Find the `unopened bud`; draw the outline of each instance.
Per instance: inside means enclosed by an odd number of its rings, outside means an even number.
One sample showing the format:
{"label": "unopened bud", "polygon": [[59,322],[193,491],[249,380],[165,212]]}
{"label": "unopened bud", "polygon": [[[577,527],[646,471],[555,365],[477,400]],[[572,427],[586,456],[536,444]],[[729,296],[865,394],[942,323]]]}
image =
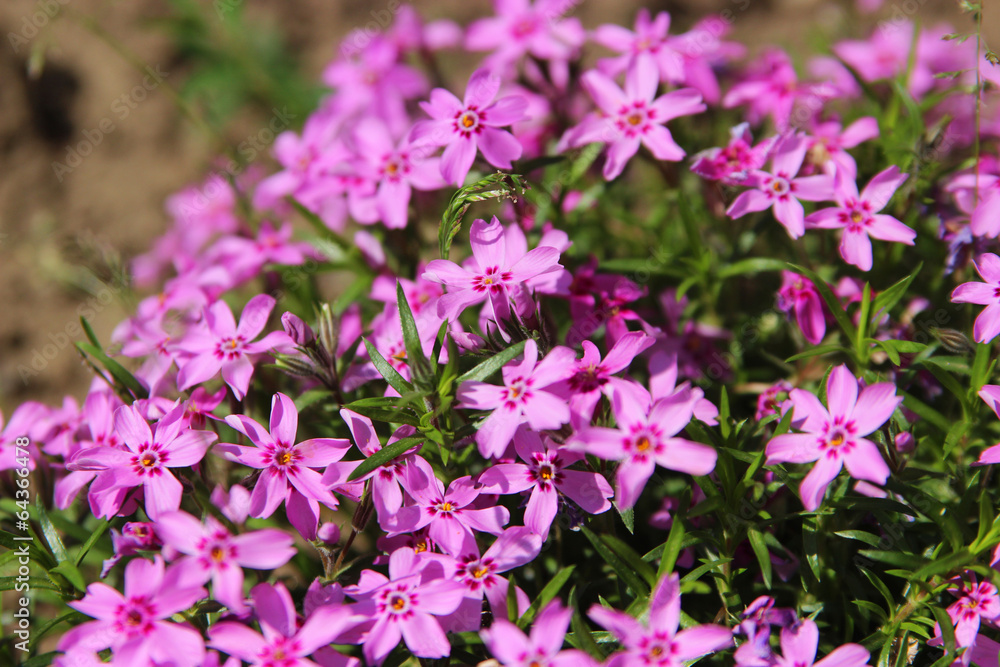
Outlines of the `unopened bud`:
{"label": "unopened bud", "polygon": [[281,318],[282,325],[285,331],[296,344],[301,347],[307,346],[315,340],[315,335],[311,327],[295,314],[290,312],[285,312]]}

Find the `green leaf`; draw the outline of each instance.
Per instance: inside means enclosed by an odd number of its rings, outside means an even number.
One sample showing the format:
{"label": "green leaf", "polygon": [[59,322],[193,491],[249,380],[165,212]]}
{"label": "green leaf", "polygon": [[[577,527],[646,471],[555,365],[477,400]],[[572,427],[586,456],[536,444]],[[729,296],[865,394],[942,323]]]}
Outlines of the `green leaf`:
{"label": "green leaf", "polygon": [[88,320],[82,316],[80,318],[81,325],[86,336],[92,345],[100,347],[100,342]]}
{"label": "green leaf", "polygon": [[62,576],[75,588],[81,592],[85,591],[87,585],[82,575],[77,567],[69,560],[64,560],[55,567],[48,571],[51,573],[56,573]]}
{"label": "green leaf", "polygon": [[833,534],[838,536],[863,542],[870,546],[877,547],[881,540],[881,538],[868,532],[857,530],[844,530],[842,531],[835,531]]}
{"label": "green leaf", "polygon": [[730,409],[728,393],[724,385],[721,389],[719,411],[717,420],[720,428],[720,432],[724,439],[728,440],[732,430],[730,422]]}
{"label": "green leaf", "polygon": [[840,327],[845,334],[848,340],[853,341],[857,339],[857,332],[840,301],[821,277],[810,269],[788,262],[787,269],[805,276],[811,280]]}
{"label": "green leaf", "polygon": [[19,583],[26,582],[31,589],[42,589],[60,592],[59,587],[49,580],[41,577],[29,576],[26,579],[21,577],[10,576],[8,577],[0,577],[0,591],[13,591]]}
{"label": "green leaf", "polygon": [[772,565],[769,553],[760,530],[753,525],[747,530],[747,535],[759,565],[765,586],[769,590],[771,589]]}
{"label": "green leaf", "polygon": [[802,359],[838,352],[850,352],[850,350],[840,345],[834,344],[826,344],[828,345],[815,346],[800,353],[798,353],[786,359],[784,363],[790,363]]}
{"label": "green leaf", "polygon": [[680,517],[675,515],[667,540],[664,544],[663,553],[659,566],[657,575],[658,579],[672,573],[678,557],[681,551],[685,532],[685,528],[683,522]]}
{"label": "green leaf", "polygon": [[407,356],[407,362],[412,372],[414,379],[430,371],[430,365],[423,351],[419,334],[412,311],[406,298],[401,284],[397,279],[397,300],[404,344]]}
{"label": "green leaf", "polygon": [[935,575],[943,574],[947,574],[964,567],[975,559],[967,547],[960,550],[943,558],[937,558],[914,572],[912,578],[914,581],[926,580]]}
{"label": "green leaf", "polygon": [[533,622],[542,608],[552,601],[567,582],[575,569],[576,565],[570,565],[559,570],[549,581],[522,616],[517,620],[517,625],[523,629]]}
{"label": "green leaf", "polygon": [[87,554],[92,548],[97,541],[109,527],[110,523],[107,519],[102,519],[97,526],[91,532],[88,538],[80,548],[73,560],[74,565],[79,566]]}
{"label": "green leaf", "polygon": [[721,268],[718,272],[718,277],[722,279],[743,275],[748,275],[768,271],[781,271],[787,269],[787,265],[784,261],[768,258],[763,258],[755,257],[742,260]]}
{"label": "green leaf", "polygon": [[571,619],[572,637],[575,641],[576,647],[583,650],[593,658],[599,662],[603,662],[606,656],[594,638],[590,630],[587,626],[579,610],[574,608]]}
{"label": "green leaf", "polygon": [[953,659],[956,653],[956,641],[953,623],[947,612],[939,607],[931,605],[930,608],[941,629],[941,635],[943,640],[946,658]]}
{"label": "green leaf", "polygon": [[393,368],[370,342],[366,337],[363,341],[373,364],[389,385],[401,395],[406,395],[414,391],[414,387]]}
{"label": "green leaf", "polygon": [[34,542],[34,540],[18,540],[16,536],[5,531],[0,531],[0,545],[11,551],[16,551],[20,552],[20,548],[27,543],[28,547],[28,556],[30,560],[39,564],[46,569],[54,567],[56,563],[50,554],[40,549]]}
{"label": "green leaf", "polygon": [[883,312],[888,313],[900,300],[905,294],[910,285],[920,272],[923,266],[923,262],[920,262],[915,270],[904,278],[877,295],[873,303],[872,312],[873,310],[872,323],[877,322],[881,317]]}
{"label": "green leaf", "polygon": [[869,569],[859,564],[859,568],[864,575],[881,594],[886,602],[887,615],[892,615],[896,605],[895,601],[887,586]]}
{"label": "green leaf", "polygon": [[310,406],[322,400],[331,398],[330,390],[325,389],[312,389],[307,391],[294,400],[297,411],[300,413]]}
{"label": "green leaf", "polygon": [[596,534],[584,525],[581,530],[601,557],[613,570],[624,584],[630,588],[637,597],[649,596],[650,588],[643,579]]}
{"label": "green leaf", "polygon": [[952,422],[938,411],[908,393],[900,392],[903,397],[903,405],[923,419],[937,427],[942,431],[946,432],[952,427]]}
{"label": "green leaf", "polygon": [[61,563],[69,558],[64,545],[58,532],[49,517],[46,511],[40,495],[36,495],[36,506],[43,536],[57,562]]}
{"label": "green leaf", "polygon": [[640,555],[626,543],[617,537],[610,535],[601,535],[600,538],[603,542],[642,577],[647,582],[651,588],[655,586],[657,581],[657,577],[656,573],[650,565],[644,561]]}
{"label": "green leaf", "polygon": [[482,381],[486,379],[501,368],[507,363],[522,353],[527,341],[521,341],[489,358],[481,362],[473,368],[459,377],[456,382],[460,384],[467,381]]}
{"label": "green leaf", "polygon": [[622,511],[616,504],[616,508],[624,524],[630,534],[634,534],[634,509],[630,507]]}
{"label": "green leaf", "polygon": [[423,437],[412,436],[399,440],[387,445],[363,461],[348,477],[348,481],[353,481],[369,473],[416,446],[424,441]]}
{"label": "green leaf", "polygon": [[116,361],[107,356],[97,345],[85,342],[75,342],[76,347],[84,356],[89,355],[98,361],[112,376],[120,385],[126,389],[136,398],[148,398],[148,392],[134,376]]}

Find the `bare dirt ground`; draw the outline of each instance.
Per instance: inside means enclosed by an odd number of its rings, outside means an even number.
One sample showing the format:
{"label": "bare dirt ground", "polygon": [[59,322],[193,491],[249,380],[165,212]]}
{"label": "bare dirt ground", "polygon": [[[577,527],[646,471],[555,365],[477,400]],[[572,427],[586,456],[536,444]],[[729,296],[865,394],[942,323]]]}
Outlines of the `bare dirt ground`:
{"label": "bare dirt ground", "polygon": [[[163,206],[166,196],[205,176],[220,149],[182,115],[167,90],[81,23],[89,16],[138,60],[158,72],[173,87],[179,87],[190,72],[171,37],[156,25],[172,11],[168,0],[4,0],[0,5],[0,202],[0,408],[6,414],[24,400],[35,399],[57,404],[65,393],[81,398],[91,380],[72,344],[83,337],[76,324],[81,314],[88,316],[102,340],[108,340],[112,328],[128,314],[117,290],[103,287],[78,265],[107,248],[127,258],[144,251],[169,222]],[[670,10],[679,30],[712,11],[731,10],[735,37],[753,46],[773,43],[801,53],[822,36],[861,35],[865,27],[853,24],[844,4],[823,0],[697,0],[658,2],[585,0],[573,11],[589,28],[610,20],[630,25],[638,6]],[[247,6],[248,18],[278,28],[307,77],[315,81],[334,53],[338,39],[392,4],[385,0],[255,0]],[[945,18],[970,31],[969,19],[959,16],[954,1],[908,0],[883,7],[882,18],[907,9],[926,26]],[[417,0],[416,6],[428,18],[449,17],[463,24],[491,12],[488,0]],[[233,147],[268,122],[263,112],[239,113],[224,132]],[[45,65],[39,78],[27,76],[30,52],[45,44]],[[214,11],[212,0],[199,0],[210,16]],[[1000,20],[989,31],[1000,33]],[[256,161],[267,166],[266,155]]]}

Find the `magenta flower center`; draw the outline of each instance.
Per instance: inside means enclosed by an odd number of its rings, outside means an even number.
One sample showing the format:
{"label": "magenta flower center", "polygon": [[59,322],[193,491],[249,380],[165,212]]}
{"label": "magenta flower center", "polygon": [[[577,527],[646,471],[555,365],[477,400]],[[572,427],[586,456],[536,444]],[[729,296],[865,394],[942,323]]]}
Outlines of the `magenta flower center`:
{"label": "magenta flower center", "polygon": [[293,665],[298,664],[298,661],[294,659],[301,654],[301,647],[297,640],[286,637],[276,637],[273,644],[263,647],[258,657],[261,661],[261,664],[270,667],[282,667],[286,664]]}
{"label": "magenta flower center", "polygon": [[141,476],[155,476],[162,474],[162,467],[169,458],[169,452],[161,451],[159,444],[153,444],[145,443],[139,447],[139,452],[131,458],[131,463],[134,472]]}
{"label": "magenta flower center", "polygon": [[418,600],[416,595],[405,585],[400,585],[391,590],[385,590],[380,593],[378,606],[381,613],[388,613],[390,620],[404,620],[413,615],[414,608],[417,604]]}
{"label": "magenta flower center", "polygon": [[531,383],[530,378],[525,378],[517,377],[507,385],[504,399],[507,407],[513,409],[519,404],[525,403],[531,396]]}
{"label": "magenta flower center", "polygon": [[615,124],[619,131],[629,138],[633,138],[645,134],[652,128],[655,118],[655,110],[647,107],[645,101],[637,100],[620,108]]}
{"label": "magenta flower center", "polygon": [[855,447],[855,435],[856,429],[853,421],[844,423],[844,417],[837,417],[832,424],[827,424],[824,430],[825,434],[820,445],[821,449],[826,452],[827,456],[835,458],[848,453]]}
{"label": "magenta flower center", "polygon": [[401,180],[402,176],[408,174],[410,170],[406,155],[402,155],[395,156],[386,156],[382,170],[382,176],[387,179],[393,182],[397,182]]}
{"label": "magenta flower center", "polygon": [[485,114],[475,106],[471,105],[465,109],[458,112],[455,114],[454,130],[464,138],[468,138],[472,135],[481,133],[483,127],[482,123],[485,119]]}
{"label": "magenta flower center", "polygon": [[536,31],[537,23],[533,16],[529,16],[523,17],[512,25],[511,34],[518,39],[522,39],[530,35]]}
{"label": "magenta flower center", "polygon": [[279,444],[270,451],[271,457],[271,467],[277,469],[279,473],[295,472],[297,469],[297,462],[301,458],[301,454],[292,447],[283,446]]}
{"label": "magenta flower center", "polygon": [[504,284],[510,282],[512,275],[509,271],[501,271],[497,265],[491,267],[487,267],[483,273],[478,275],[473,278],[473,289],[477,292],[484,292],[499,293],[503,288]]}
{"label": "magenta flower center", "polygon": [[770,196],[777,198],[782,198],[787,196],[791,191],[791,184],[787,179],[779,176],[774,176],[766,185],[767,191]]}
{"label": "magenta flower center", "polygon": [[142,634],[147,634],[153,630],[153,622],[156,617],[155,606],[144,596],[139,596],[128,599],[124,604],[119,606],[115,613],[115,620],[119,631],[130,637]]}
{"label": "magenta flower center", "polygon": [[607,383],[607,378],[603,369],[600,365],[592,364],[579,367],[575,373],[568,380],[570,386],[575,392],[586,393],[597,390],[602,386]]}
{"label": "magenta flower center", "polygon": [[216,358],[231,361],[239,358],[243,355],[243,351],[246,341],[243,336],[238,336],[234,337],[229,337],[220,339],[216,346],[215,354]]}

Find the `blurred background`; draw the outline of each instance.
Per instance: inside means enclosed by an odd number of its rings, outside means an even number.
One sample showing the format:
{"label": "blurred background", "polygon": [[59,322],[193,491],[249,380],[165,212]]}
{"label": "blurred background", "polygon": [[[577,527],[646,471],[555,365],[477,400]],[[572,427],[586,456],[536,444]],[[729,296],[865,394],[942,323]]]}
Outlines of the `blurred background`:
{"label": "blurred background", "polygon": [[[250,169],[273,170],[265,128],[298,129],[324,93],[319,75],[335,55],[340,39],[352,30],[390,15],[398,0],[3,0],[0,8],[0,210],[0,409],[6,414],[29,398],[57,405],[65,394],[83,397],[92,377],[72,344],[83,337],[77,318],[87,316],[102,341],[107,341],[114,326],[128,315],[134,300],[122,282],[127,259],[146,251],[169,224],[164,199],[187,185],[203,180],[224,153],[242,147]],[[583,0],[572,12],[590,29],[608,21],[631,26],[638,8],[670,11],[676,33],[712,12],[732,11],[733,38],[750,46],[750,56],[771,43],[801,57],[843,37],[865,37],[879,21],[902,14],[927,26],[946,21],[965,33],[975,29],[958,0],[886,0],[878,12],[860,16],[853,0]],[[412,3],[425,19],[450,18],[462,25],[492,13],[490,0],[416,0]],[[1000,2],[994,12],[983,26],[990,45],[1000,44]],[[443,62],[443,68],[470,71],[474,62]]]}

